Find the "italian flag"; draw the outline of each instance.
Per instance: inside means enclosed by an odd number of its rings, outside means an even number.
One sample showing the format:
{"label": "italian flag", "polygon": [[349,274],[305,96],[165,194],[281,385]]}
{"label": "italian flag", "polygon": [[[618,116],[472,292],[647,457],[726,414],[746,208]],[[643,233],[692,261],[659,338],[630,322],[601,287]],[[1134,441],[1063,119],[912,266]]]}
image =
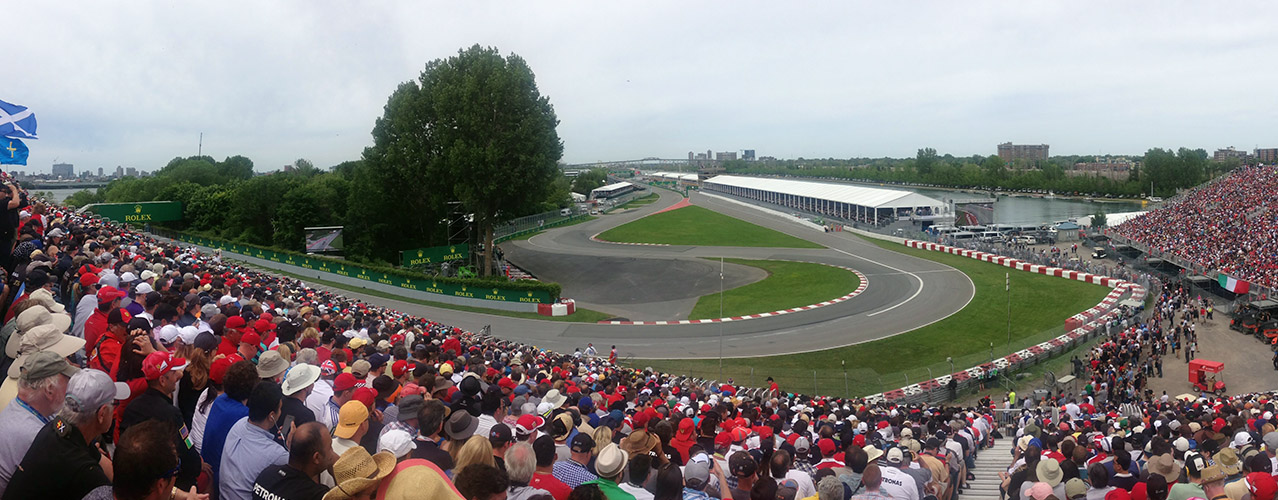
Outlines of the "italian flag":
{"label": "italian flag", "polygon": [[1218,275],[1218,282],[1221,287],[1228,291],[1238,294],[1243,294],[1248,293],[1250,285],[1249,282],[1238,280],[1222,273]]}

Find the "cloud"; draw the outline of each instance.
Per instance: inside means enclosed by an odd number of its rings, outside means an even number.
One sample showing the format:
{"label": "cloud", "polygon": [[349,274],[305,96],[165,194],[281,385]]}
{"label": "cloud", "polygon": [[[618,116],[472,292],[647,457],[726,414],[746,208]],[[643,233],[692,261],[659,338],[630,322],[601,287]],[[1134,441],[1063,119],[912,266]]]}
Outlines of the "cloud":
{"label": "cloud", "polygon": [[1072,3],[976,2],[843,3],[733,2],[649,2],[626,4],[575,2],[227,2],[196,4],[157,1],[30,3],[8,5],[10,39],[22,42],[8,54],[3,99],[29,106],[39,114],[41,139],[31,143],[31,171],[47,171],[54,158],[85,168],[128,166],[154,170],[175,156],[194,155],[202,131],[205,153],[219,158],[240,153],[253,159],[259,170],[273,170],[304,156],[323,167],[359,157],[391,91],[400,82],[416,78],[426,63],[478,42],[519,54],[529,62],[558,113],[567,162],[685,156],[687,151],[756,149],[760,155],[787,157],[908,156],[925,145],[958,155],[991,154],[999,141],[1050,143],[1054,153],[1140,153],[1151,147],[1271,146],[1274,70],[1264,63],[1278,46],[1269,24],[1276,7],[1266,4],[1243,5],[1225,15],[1212,5],[1189,2]]}

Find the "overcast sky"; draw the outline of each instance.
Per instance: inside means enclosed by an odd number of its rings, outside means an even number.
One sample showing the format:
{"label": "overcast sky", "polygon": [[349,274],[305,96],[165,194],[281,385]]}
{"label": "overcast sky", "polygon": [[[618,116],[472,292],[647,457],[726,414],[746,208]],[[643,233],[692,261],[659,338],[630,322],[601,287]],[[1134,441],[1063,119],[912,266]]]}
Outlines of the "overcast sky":
{"label": "overcast sky", "polygon": [[7,46],[0,99],[30,107],[38,115],[40,140],[30,141],[30,171],[47,172],[54,160],[86,168],[125,166],[154,170],[174,157],[194,155],[203,131],[203,152],[218,159],[242,153],[261,171],[273,170],[304,157],[323,167],[359,158],[388,97],[398,83],[417,78],[426,63],[478,42],[526,58],[556,110],[567,163],[648,157],[683,158],[690,151],[756,149],[759,156],[795,157],[910,156],[925,146],[956,155],[994,154],[997,142],[1049,143],[1053,154],[1142,153],[1150,147],[1276,147],[1278,4],[1187,2],[826,2],[509,2],[333,1],[165,2],[13,2],[6,5]]}

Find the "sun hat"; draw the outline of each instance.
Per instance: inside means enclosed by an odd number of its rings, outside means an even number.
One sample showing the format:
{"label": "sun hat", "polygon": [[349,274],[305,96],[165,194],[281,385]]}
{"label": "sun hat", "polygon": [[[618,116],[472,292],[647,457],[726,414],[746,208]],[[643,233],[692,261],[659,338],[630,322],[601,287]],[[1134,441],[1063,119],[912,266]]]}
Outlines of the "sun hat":
{"label": "sun hat", "polygon": [[629,459],[628,454],[614,443],[610,443],[601,450],[596,458],[595,467],[599,477],[606,478],[614,478],[620,475],[625,469]]}
{"label": "sun hat", "polygon": [[1225,448],[1214,455],[1213,458],[1216,465],[1220,466],[1223,471],[1228,475],[1232,475],[1241,472],[1242,468],[1242,464],[1240,458],[1235,449],[1231,448]]}
{"label": "sun hat", "polygon": [[70,316],[65,314],[52,314],[47,309],[39,307],[32,307],[17,316],[16,329],[11,335],[6,343],[5,350],[6,355],[13,359],[18,357],[22,338],[26,331],[43,324],[51,324],[57,326],[61,331],[65,331],[70,327],[72,320]]}
{"label": "sun hat", "polygon": [[453,441],[464,441],[473,435],[477,428],[479,423],[477,419],[472,416],[466,411],[454,411],[449,417],[444,427],[445,433],[448,438]]}
{"label": "sun hat", "polygon": [[[376,500],[415,500],[425,498],[436,500],[464,500],[461,495],[442,470],[432,462],[422,459],[409,459],[395,466],[392,472],[377,489]],[[323,500],[343,500],[326,498]]]}
{"label": "sun hat", "polygon": [[1148,468],[1150,473],[1154,473],[1163,476],[1169,484],[1175,484],[1178,480],[1180,474],[1175,465],[1173,457],[1169,452],[1164,454],[1155,456],[1150,458],[1148,462]]}
{"label": "sun hat", "polygon": [[867,461],[868,463],[872,463],[882,457],[884,453],[881,449],[873,446],[869,446],[863,449],[865,450],[868,456]]}
{"label": "sun hat", "polygon": [[57,302],[53,297],[50,291],[44,288],[40,288],[31,293],[28,299],[33,301],[53,313],[61,313],[65,312],[65,306]]}
{"label": "sun hat", "polygon": [[357,378],[361,379],[367,377],[368,373],[371,369],[371,365],[367,360],[361,359],[351,364],[351,373]]}
{"label": "sun hat", "polygon": [[367,407],[362,403],[352,399],[341,406],[339,410],[339,421],[333,432],[334,436],[341,438],[348,439],[352,438],[358,429],[368,418],[369,413]]}
{"label": "sun hat", "polygon": [[44,379],[60,373],[70,377],[79,372],[79,368],[67,362],[65,358],[50,351],[40,351],[28,356],[21,368],[20,380],[34,381]]}
{"label": "sun hat", "polygon": [[1081,479],[1076,477],[1068,480],[1065,484],[1065,492],[1068,499],[1073,499],[1085,496],[1088,490],[1088,485]]}
{"label": "sun hat", "polygon": [[9,378],[18,378],[22,364],[27,356],[39,351],[51,351],[63,357],[69,356],[75,353],[85,346],[85,340],[81,338],[63,334],[61,329],[56,325],[44,324],[33,327],[22,335],[18,351],[20,354],[9,367],[8,374]]}
{"label": "sun hat", "polygon": [[390,452],[380,452],[375,455],[371,455],[361,446],[355,446],[343,453],[332,467],[333,477],[336,486],[323,496],[323,500],[347,500],[379,483],[395,468],[396,459]]}
{"label": "sun hat", "polygon": [[289,362],[283,358],[279,352],[274,350],[268,350],[260,355],[257,366],[257,372],[259,377],[265,379],[271,379],[285,372],[289,367]]}
{"label": "sun hat", "polygon": [[312,385],[319,379],[320,373],[320,369],[314,365],[306,364],[300,364],[289,369],[284,381],[281,386],[283,394],[287,396],[294,394]]}
{"label": "sun hat", "polygon": [[1202,470],[1201,476],[1199,484],[1206,485],[1206,484],[1226,479],[1228,475],[1224,468],[1219,465],[1210,465]]}
{"label": "sun hat", "polygon": [[1040,460],[1036,468],[1036,474],[1038,479],[1052,488],[1060,484],[1063,478],[1063,472],[1057,460],[1052,459],[1050,460]]}
{"label": "sun hat", "polygon": [[542,404],[548,403],[552,409],[560,408],[567,400],[566,396],[560,393],[560,391],[556,389],[551,389],[542,399]]}

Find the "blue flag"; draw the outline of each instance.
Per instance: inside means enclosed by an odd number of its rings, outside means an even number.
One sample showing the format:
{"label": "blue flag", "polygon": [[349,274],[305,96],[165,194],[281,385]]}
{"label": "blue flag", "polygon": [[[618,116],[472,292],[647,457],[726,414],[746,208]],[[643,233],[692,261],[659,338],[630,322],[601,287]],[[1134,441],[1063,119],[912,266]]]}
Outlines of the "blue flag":
{"label": "blue flag", "polygon": [[36,130],[37,126],[36,116],[27,107],[0,101],[0,137],[24,139],[38,139]]}
{"label": "blue flag", "polygon": [[31,153],[27,149],[27,145],[22,143],[20,140],[0,137],[0,165],[27,165],[27,155]]}

